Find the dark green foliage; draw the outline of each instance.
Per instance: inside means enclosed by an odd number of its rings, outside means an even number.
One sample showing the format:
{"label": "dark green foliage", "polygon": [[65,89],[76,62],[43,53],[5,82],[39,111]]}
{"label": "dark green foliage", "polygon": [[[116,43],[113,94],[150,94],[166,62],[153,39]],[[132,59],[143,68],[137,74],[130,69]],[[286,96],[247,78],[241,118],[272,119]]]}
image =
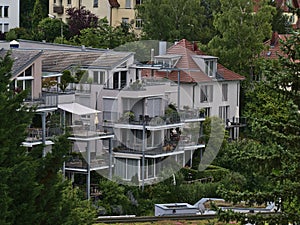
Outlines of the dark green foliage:
{"label": "dark green foliage", "polygon": [[[199,40],[199,36],[203,37],[203,41],[207,39],[202,33],[208,34],[207,27],[209,18],[205,17],[204,6],[202,6],[200,0],[188,0],[190,1],[180,0],[175,1],[169,0],[145,0],[142,4],[137,7],[138,12],[138,16],[143,20],[143,28],[142,32],[145,39],[157,40],[161,40],[173,42],[176,40],[179,40],[183,38],[190,40]],[[212,10],[208,10],[207,13],[210,14]]]}
{"label": "dark green foliage", "polygon": [[[299,197],[300,189],[299,164],[300,156],[299,152],[300,146],[300,115],[298,106],[296,105],[299,88],[298,82],[299,78],[298,72],[299,46],[299,35],[296,33],[282,43],[283,49],[286,53],[286,57],[279,57],[279,60],[263,62],[260,67],[263,80],[258,83],[253,83],[251,87],[247,90],[246,101],[247,102],[244,114],[247,118],[248,128],[246,135],[246,139],[229,144],[221,151],[216,163],[240,174],[246,178],[246,184],[242,190],[230,187],[221,188],[219,193],[225,198],[234,202],[245,201],[251,204],[257,203],[260,204],[270,201],[275,202],[282,214],[269,218],[263,218],[258,215],[251,216],[251,219],[257,224],[266,222],[280,224],[296,223],[299,219],[300,206]],[[245,215],[230,214],[221,212],[220,218],[225,221],[229,219],[235,219],[239,221],[244,221]]]}
{"label": "dark green foliage", "polygon": [[132,24],[122,23],[118,26],[114,27],[110,26],[106,18],[104,18],[99,20],[96,27],[85,28],[81,30],[79,34],[73,37],[69,42],[76,45],[83,45],[98,48],[108,48],[112,49],[122,45],[136,40],[136,37],[133,31]]}
{"label": "dark green foliage", "polygon": [[221,4],[221,9],[219,13],[214,14],[214,26],[218,33],[208,44],[209,50],[212,54],[220,57],[220,62],[230,69],[240,74],[247,76],[252,76],[252,70],[253,62],[262,50],[264,40],[270,38],[272,29],[271,22],[276,9],[274,7],[267,5],[263,0],[260,9],[255,13],[253,13],[253,2],[246,0],[220,0]]}
{"label": "dark green foliage", "polygon": [[26,107],[23,100],[27,95],[26,91],[17,93],[7,88],[10,82],[12,61],[9,54],[0,60],[0,125],[0,185],[1,203],[0,224],[26,224],[30,225],[35,224],[41,224],[45,225],[49,224],[93,224],[94,211],[89,202],[82,201],[77,190],[72,190],[68,182],[63,181],[60,171],[66,154],[70,148],[70,143],[66,136],[59,137],[55,142],[51,153],[47,153],[46,157],[42,157],[43,146],[39,146],[28,149],[21,145],[26,136],[26,129],[32,121],[34,109]]}
{"label": "dark green foliage", "polygon": [[63,74],[61,78],[61,82],[59,84],[60,89],[61,89],[64,93],[66,89],[70,83],[74,82],[74,77],[72,76],[70,71],[69,70],[65,70],[64,72],[63,70]]}
{"label": "dark green foliage", "polygon": [[59,19],[46,18],[42,20],[41,20],[38,25],[38,38],[40,41],[44,40],[48,42],[54,42],[55,38],[59,37],[60,39],[61,37],[61,32],[62,32],[64,37],[68,37],[68,27],[63,21]]}
{"label": "dark green foliage", "polygon": [[9,41],[20,39],[29,39],[31,38],[31,34],[30,33],[27,29],[20,27],[21,28],[16,28],[10,29],[8,33],[6,35],[6,40]]}
{"label": "dark green foliage", "polygon": [[83,5],[81,8],[70,8],[66,10],[67,15],[69,16],[68,19],[68,23],[71,37],[76,36],[74,35],[79,35],[81,30],[88,28],[97,27],[98,19],[99,18],[88,10],[87,11]]}

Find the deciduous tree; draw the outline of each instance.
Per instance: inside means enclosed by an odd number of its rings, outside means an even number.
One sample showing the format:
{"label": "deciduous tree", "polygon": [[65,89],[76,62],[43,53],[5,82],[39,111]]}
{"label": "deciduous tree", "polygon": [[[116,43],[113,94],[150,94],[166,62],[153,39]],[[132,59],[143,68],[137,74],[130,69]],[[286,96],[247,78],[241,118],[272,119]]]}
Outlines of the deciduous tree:
{"label": "deciduous tree", "polygon": [[253,1],[243,0],[220,0],[221,4],[221,11],[215,14],[214,25],[219,34],[210,41],[208,46],[212,54],[218,56],[224,65],[234,71],[247,76],[252,75],[251,69],[255,59],[264,48],[263,43],[265,39],[270,37],[272,29],[271,22],[275,12],[275,8],[262,1],[258,11],[254,13],[254,8]]}

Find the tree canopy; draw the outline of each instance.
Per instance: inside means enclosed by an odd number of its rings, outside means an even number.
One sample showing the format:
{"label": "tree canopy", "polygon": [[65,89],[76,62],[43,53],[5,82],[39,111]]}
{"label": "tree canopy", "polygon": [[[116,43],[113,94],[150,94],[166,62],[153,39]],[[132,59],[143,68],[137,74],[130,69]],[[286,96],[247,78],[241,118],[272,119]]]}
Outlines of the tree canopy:
{"label": "tree canopy", "polygon": [[[52,140],[56,143],[52,148],[52,152],[47,153],[45,157],[42,157],[43,145],[29,149],[22,145],[27,135],[27,129],[31,123],[35,112],[35,108],[27,107],[23,100],[27,97],[28,91],[15,92],[11,89],[7,88],[11,82],[11,69],[13,62],[9,53],[0,59],[0,121],[1,125],[0,130],[0,185],[1,201],[0,224],[41,224],[45,225],[49,224],[93,224],[94,211],[89,202],[83,201],[77,190],[69,190],[71,185],[68,181],[64,181],[60,172],[66,154],[70,147],[70,143],[66,136],[58,137]],[[75,216],[81,216],[80,220],[74,221]],[[68,190],[68,194],[64,193]]]}
{"label": "tree canopy", "polygon": [[84,8],[86,7],[82,6],[79,8],[75,8],[75,7],[67,9],[66,12],[68,16],[68,22],[70,34],[72,36],[79,35],[81,30],[88,28],[97,27],[98,19],[98,17],[90,11]]}
{"label": "tree canopy", "polygon": [[181,0],[174,1],[170,0],[145,0],[142,4],[137,7],[138,15],[143,21],[143,38],[154,40],[163,40],[173,42],[184,38],[190,40],[206,42],[213,33],[210,26],[212,19],[212,13],[214,12],[217,1],[212,1],[190,0],[189,1]]}
{"label": "tree canopy", "polygon": [[[245,221],[246,217],[253,223],[258,224],[264,222],[280,224],[294,223],[299,221],[300,203],[299,197],[300,189],[299,165],[300,153],[300,117],[299,108],[295,103],[295,99],[292,94],[294,91],[290,88],[286,89],[286,84],[292,85],[299,78],[294,71],[298,66],[298,56],[294,55],[293,60],[287,55],[274,61],[262,63],[261,69],[263,80],[254,84],[247,90],[246,101],[246,105],[244,114],[248,119],[248,131],[246,134],[245,139],[228,144],[218,157],[217,163],[227,168],[240,173],[246,178],[247,182],[246,187],[242,190],[237,191],[224,187],[220,193],[224,198],[235,202],[246,201],[249,205],[266,203],[269,201],[274,202],[281,214],[266,218],[255,215],[227,214],[223,212],[220,215],[222,220],[227,221],[232,220]],[[283,43],[283,49],[289,46],[289,49],[297,49],[299,44],[295,34]]]}
{"label": "tree canopy", "polygon": [[220,62],[232,70],[246,76],[252,75],[252,71],[251,71],[254,61],[263,49],[263,43],[266,38],[270,38],[272,31],[271,21],[275,12],[275,8],[262,1],[259,10],[255,13],[253,13],[254,6],[252,1],[244,0],[220,0],[221,4],[221,11],[215,14],[214,25],[218,33],[209,43],[208,46],[212,54],[217,56],[220,58]]}

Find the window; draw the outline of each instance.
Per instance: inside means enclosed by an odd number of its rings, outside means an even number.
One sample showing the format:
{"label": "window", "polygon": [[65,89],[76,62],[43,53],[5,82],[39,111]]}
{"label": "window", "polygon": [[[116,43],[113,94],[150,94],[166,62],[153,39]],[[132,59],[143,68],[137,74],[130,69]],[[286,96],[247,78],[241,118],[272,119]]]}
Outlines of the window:
{"label": "window", "polygon": [[94,8],[98,8],[98,0],[94,0],[93,6]]}
{"label": "window", "polygon": [[67,0],[67,4],[70,5],[72,4],[72,0]]}
{"label": "window", "polygon": [[136,0],[136,5],[138,5],[142,4],[142,0]]}
{"label": "window", "polygon": [[143,28],[142,27],[142,19],[136,19],[135,26],[137,29]]}
{"label": "window", "polygon": [[[154,159],[145,159],[145,163],[144,178],[147,179],[153,178],[155,176],[154,171],[155,162]],[[140,175],[142,178],[142,168],[140,171]]]}
{"label": "window", "polygon": [[219,109],[219,116],[225,123],[228,118],[229,120],[229,106],[220,106]]}
{"label": "window", "polygon": [[129,18],[122,18],[122,23],[127,23],[128,25],[129,21]]}
{"label": "window", "polygon": [[222,84],[222,101],[228,101],[228,84]]}
{"label": "window", "polygon": [[4,17],[8,17],[8,12],[9,6],[4,6]]}
{"label": "window", "polygon": [[110,98],[103,98],[103,121],[116,121],[118,113],[118,109],[117,105],[118,103],[116,99]]}
{"label": "window", "polygon": [[0,25],[0,32],[2,32],[2,29],[3,25],[1,23]]}
{"label": "window", "polygon": [[135,176],[138,174],[138,160],[134,159],[116,158],[115,171],[116,175],[126,180],[130,180]]}
{"label": "window", "polygon": [[211,107],[207,107],[203,109],[205,109],[205,117],[210,117],[211,115]]}
{"label": "window", "polygon": [[206,60],[205,63],[206,64],[205,68],[205,72],[208,76],[212,77],[214,74],[214,63],[216,63],[212,60]]}
{"label": "window", "polygon": [[2,16],[2,12],[3,6],[0,6],[0,19]]}
{"label": "window", "polygon": [[129,8],[130,10],[131,6],[131,0],[126,0],[125,7],[125,8]]}
{"label": "window", "polygon": [[4,25],[4,33],[9,31],[9,25],[10,24],[6,23]]}
{"label": "window", "polygon": [[213,100],[213,85],[203,85],[205,86],[201,86],[200,101],[201,103],[206,102],[212,102]]}
{"label": "window", "polygon": [[103,71],[94,71],[93,74],[93,81],[94,83],[103,85],[105,82],[105,72]]}

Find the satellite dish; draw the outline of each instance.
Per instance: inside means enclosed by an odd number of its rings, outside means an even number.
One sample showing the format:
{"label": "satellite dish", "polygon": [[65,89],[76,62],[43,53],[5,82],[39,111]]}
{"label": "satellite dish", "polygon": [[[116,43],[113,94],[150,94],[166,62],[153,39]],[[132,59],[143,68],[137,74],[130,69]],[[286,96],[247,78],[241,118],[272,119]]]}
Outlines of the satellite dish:
{"label": "satellite dish", "polygon": [[199,212],[202,214],[205,212],[205,208],[204,204],[200,203],[198,205]]}

